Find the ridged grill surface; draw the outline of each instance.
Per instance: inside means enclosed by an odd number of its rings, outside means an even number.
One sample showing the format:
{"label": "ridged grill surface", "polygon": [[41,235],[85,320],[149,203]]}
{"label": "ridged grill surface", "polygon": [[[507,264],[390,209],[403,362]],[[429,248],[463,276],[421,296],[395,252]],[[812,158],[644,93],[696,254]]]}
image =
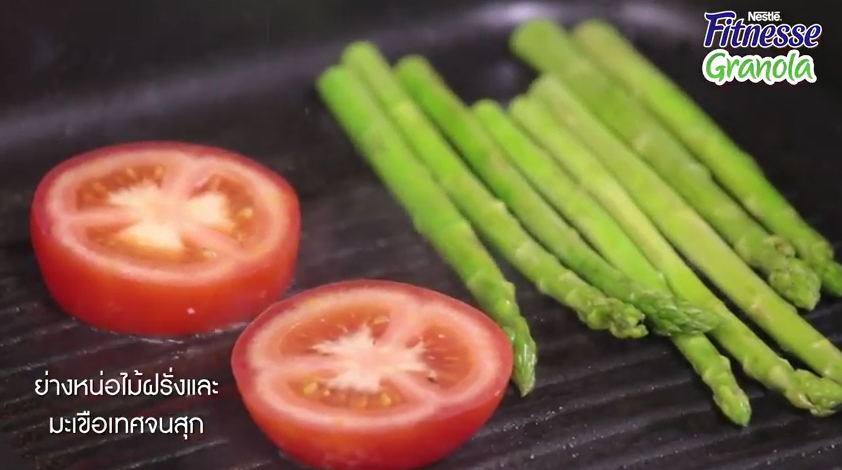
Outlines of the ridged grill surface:
{"label": "ridged grill surface", "polygon": [[[303,196],[303,239],[293,291],[337,280],[360,277],[385,278],[419,284],[471,301],[452,272],[413,230],[410,221],[362,163],[313,94],[307,81],[276,82],[282,71],[270,61],[252,66],[265,75],[253,87],[227,83],[228,100],[211,104],[183,99],[179,117],[151,124],[130,119],[101,123],[99,128],[69,140],[60,150],[53,141],[28,150],[35,158],[25,172],[0,171],[0,435],[21,455],[40,470],[128,470],[155,469],[262,470],[299,468],[277,453],[251,422],[238,397],[227,361],[238,330],[175,341],[149,341],[96,331],[65,316],[50,301],[41,282],[27,238],[28,204],[40,172],[68,152],[113,141],[153,138],[193,140],[228,147],[250,155],[287,176]],[[732,427],[717,413],[704,386],[673,348],[664,340],[619,341],[584,328],[570,311],[541,296],[507,265],[502,267],[517,284],[521,307],[532,327],[540,349],[537,387],[530,397],[521,400],[511,391],[492,420],[464,447],[434,470],[526,469],[613,470],[703,469],[740,470],[763,468],[827,470],[840,467],[842,443],[838,417],[817,420],[792,409],[783,400],[740,377],[753,399],[753,422],[745,431]],[[613,15],[658,64],[692,93],[763,165],[771,179],[825,235],[842,241],[842,164],[834,157],[842,142],[841,109],[836,92],[809,86],[734,85],[718,88],[704,82],[698,68],[704,53],[689,36],[663,30],[622,11]],[[400,52],[424,52],[467,100],[488,96],[504,100],[523,90],[532,75],[505,55],[505,38],[512,19],[495,23],[488,7],[426,27],[427,36],[405,38]],[[217,380],[219,393],[211,397],[38,396],[33,385],[47,370],[55,378],[117,377],[123,372],[151,375],[171,369],[176,376]],[[144,417],[182,415],[202,418],[205,432],[185,438],[161,434],[50,434],[49,418],[70,417],[85,410],[93,416]],[[841,303],[825,301],[807,317],[838,344],[842,338]],[[566,20],[607,11],[562,9],[553,10]],[[447,29],[461,23],[474,24],[472,33]],[[161,102],[172,90],[160,88]],[[286,56],[276,59],[280,65],[292,60]]]}

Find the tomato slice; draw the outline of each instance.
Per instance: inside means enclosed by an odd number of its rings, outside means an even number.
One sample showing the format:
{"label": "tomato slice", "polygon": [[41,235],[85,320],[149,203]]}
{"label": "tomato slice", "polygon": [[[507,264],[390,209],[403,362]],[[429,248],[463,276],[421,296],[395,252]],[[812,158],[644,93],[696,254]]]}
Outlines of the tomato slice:
{"label": "tomato slice", "polygon": [[145,335],[180,335],[220,329],[252,318],[280,296],[290,284],[298,249],[300,225],[299,202],[291,186],[276,173],[238,154],[217,148],[173,142],[148,142],[105,147],[68,159],[48,172],[36,189],[30,215],[32,245],[49,294],[64,311],[93,326],[121,333]]}
{"label": "tomato slice", "polygon": [[312,289],[273,305],[246,328],[235,344],[232,360],[235,379],[247,409],[268,438],[291,458],[318,468],[336,470],[406,470],[420,467],[444,458],[471,437],[488,419],[502,400],[513,363],[512,351],[504,332],[483,313],[462,302],[430,290],[401,283],[373,280],[343,281]]}

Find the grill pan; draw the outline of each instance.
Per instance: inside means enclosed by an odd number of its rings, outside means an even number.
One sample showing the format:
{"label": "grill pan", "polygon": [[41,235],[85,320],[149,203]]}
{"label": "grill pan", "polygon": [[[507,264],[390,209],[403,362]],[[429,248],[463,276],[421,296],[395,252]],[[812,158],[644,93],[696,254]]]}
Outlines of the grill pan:
{"label": "grill pan", "polygon": [[[260,470],[300,468],[280,455],[252,424],[237,395],[227,360],[239,329],[180,340],[152,341],[95,331],[68,318],[48,299],[35,265],[27,235],[28,205],[37,181],[49,167],[79,151],[111,143],[147,139],[187,140],[230,148],[253,157],[286,176],[302,196],[303,244],[292,292],[331,281],[359,277],[384,278],[420,284],[471,302],[455,276],[412,229],[411,223],[358,157],[315,95],[311,82],[352,39],[374,40],[392,60],[408,52],[425,54],[467,102],[487,96],[505,101],[524,89],[534,76],[507,53],[506,39],[515,24],[540,14],[569,24],[594,16],[610,19],[686,90],[749,152],[757,157],[769,177],[817,229],[834,241],[842,240],[842,164],[835,154],[842,145],[842,116],[839,19],[806,2],[763,2],[763,8],[780,12],[785,22],[821,23],[825,30],[821,45],[813,51],[819,82],[799,85],[709,84],[701,76],[703,11],[757,8],[752,1],[523,2],[339,0],[150,0],[143,2],[12,0],[0,7],[0,286],[0,442],[0,468],[54,470]],[[622,341],[585,329],[570,311],[541,296],[505,264],[504,271],[517,284],[521,307],[531,324],[541,352],[536,390],[524,400],[510,391],[499,411],[472,441],[433,470],[527,469],[542,470],[684,469],[836,469],[842,461],[841,418],[812,419],[740,376],[753,400],[754,418],[747,430],[736,429],[719,416],[701,382],[665,340]],[[137,371],[148,375],[171,368],[177,376],[217,380],[219,394],[209,398],[38,396],[33,383],[48,370],[52,377],[83,378]],[[178,414],[202,417],[205,431],[188,439],[162,434],[106,435],[49,433],[49,418],[71,417],[85,410],[96,416],[152,416]],[[837,344],[842,340],[841,302],[824,300],[807,318]]]}

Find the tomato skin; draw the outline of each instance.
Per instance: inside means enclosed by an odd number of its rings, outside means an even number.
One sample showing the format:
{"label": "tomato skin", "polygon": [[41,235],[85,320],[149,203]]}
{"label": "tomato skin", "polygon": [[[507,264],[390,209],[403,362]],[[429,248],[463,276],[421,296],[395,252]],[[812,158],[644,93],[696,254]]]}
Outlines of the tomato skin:
{"label": "tomato skin", "polygon": [[[93,327],[118,333],[157,336],[175,336],[206,332],[224,328],[249,320],[282,295],[291,282],[296,262],[300,233],[300,216],[297,196],[291,186],[280,176],[246,157],[226,150],[199,145],[174,142],[140,142],[99,148],[64,161],[48,172],[36,188],[30,214],[30,235],[35,256],[48,292],[62,310]],[[165,282],[140,281],[105,271],[84,260],[70,249],[57,243],[52,231],[53,221],[45,209],[47,190],[58,176],[69,169],[126,152],[156,149],[221,156],[257,170],[280,188],[287,205],[288,228],[281,243],[264,259],[231,277],[226,277],[201,285],[183,285],[174,287]]]}
{"label": "tomato skin", "polygon": [[[433,421],[421,423],[411,428],[390,432],[388,437],[381,434],[350,434],[299,426],[294,423],[282,423],[271,418],[271,410],[249,401],[244,397],[248,411],[257,425],[270,440],[290,458],[319,469],[332,470],[408,470],[421,468],[441,460],[459,448],[473,436],[480,427],[486,423],[501,401],[503,394],[490,397],[470,409]],[[347,455],[347,461],[335,460],[328,455]]]}
{"label": "tomato skin", "polygon": [[[236,342],[232,356],[232,365],[237,385],[244,403],[254,421],[272,443],[292,459],[320,469],[339,470],[407,470],[416,469],[441,460],[464,444],[485,424],[502,401],[509,379],[513,360],[511,346],[502,330],[481,312],[462,302],[434,291],[397,282],[363,279],[351,281],[341,281],[308,290],[273,305],[250,324]],[[443,299],[457,309],[477,317],[488,330],[495,332],[495,349],[488,354],[499,354],[502,358],[501,372],[490,389],[483,396],[466,407],[443,409],[432,419],[398,428],[353,432],[336,428],[326,428],[278,418],[272,407],[263,401],[255,386],[256,370],[246,361],[248,345],[256,333],[276,316],[310,299],[340,290],[359,286],[389,289],[403,289],[425,297]]]}

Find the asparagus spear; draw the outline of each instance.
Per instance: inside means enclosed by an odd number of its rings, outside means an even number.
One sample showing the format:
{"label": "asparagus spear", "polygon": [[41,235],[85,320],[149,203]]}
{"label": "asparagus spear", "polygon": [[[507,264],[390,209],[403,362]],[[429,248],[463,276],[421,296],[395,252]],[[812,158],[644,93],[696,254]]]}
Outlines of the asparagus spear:
{"label": "asparagus spear", "polygon": [[337,120],[384,183],[412,218],[415,228],[426,238],[457,273],[481,306],[504,330],[513,346],[514,354],[513,378],[523,396],[534,388],[537,348],[526,323],[517,306],[514,286],[508,282],[469,224],[441,191],[423,166],[414,159],[410,150],[355,77],[345,69],[336,66],[328,69],[318,78],[317,87],[323,99]]}
{"label": "asparagus spear", "polygon": [[623,138],[706,219],[729,241],[736,252],[750,265],[765,273],[770,284],[775,290],[797,306],[812,309],[818,300],[821,284],[817,275],[802,261],[792,256],[793,248],[779,236],[771,235],[722,189],[713,181],[707,168],[697,162],[679,142],[642,106],[618,86],[614,84],[579,51],[561,28],[549,20],[533,20],[518,27],[511,39],[511,46],[517,55],[537,69],[555,74],[568,86],[610,127]]}
{"label": "asparagus spear", "polygon": [[834,261],[832,245],[808,224],[765,177],[762,171],[750,155],[744,151],[686,94],[609,24],[599,20],[590,20],[581,24],[571,33],[575,42],[582,50],[649,107],[708,167],[722,184],[739,199],[743,206],[770,229],[792,243],[798,253],[821,277],[825,290],[835,295],[842,295],[842,266]]}
{"label": "asparagus spear", "polygon": [[[778,342],[820,373],[839,382],[842,378],[842,371],[839,351],[780,298],[743,262],[702,218],[663,180],[553,77],[546,75],[539,78],[530,88],[529,99],[542,103],[557,121],[579,137],[591,151],[590,155],[603,164],[666,238],[687,258],[701,269],[704,274]],[[657,243],[652,229],[642,236],[631,230],[636,240],[667,277],[673,290],[690,301],[716,308],[724,322],[710,334],[739,361],[747,374],[784,395],[795,405],[819,416],[831,414],[842,401],[842,387],[829,380],[817,377],[807,371],[794,369],[756,336],[750,329],[732,315],[685,265],[677,256],[670,256],[666,243]],[[624,222],[642,228],[642,215]],[[630,209],[629,203],[613,210],[615,214]],[[605,181],[597,176],[595,181]]]}
{"label": "asparagus spear", "polygon": [[544,198],[590,241],[594,248],[602,253],[605,260],[619,268],[618,263],[627,263],[635,274],[629,277],[645,285],[660,281],[660,276],[626,233],[619,227],[611,216],[591,196],[586,193],[548,156],[514,125],[502,107],[494,101],[486,99],[473,104],[472,111],[475,117],[503,151],[503,156],[542,194]]}
{"label": "asparagus spear", "polygon": [[[593,229],[606,232],[608,238],[630,239],[616,219],[618,214],[611,215],[588,193],[582,193],[587,189],[569,176],[552,157],[540,149],[518,130],[495,102],[481,101],[472,108],[495,134],[501,144],[511,147],[510,161],[530,178],[535,188],[548,200],[557,199],[571,223],[599,221]],[[713,392],[714,401],[731,421],[742,426],[748,425],[751,414],[749,399],[736,381],[729,362],[704,335],[675,335],[671,340]],[[543,114],[545,130],[549,130],[553,141],[562,143],[565,154],[585,169],[577,175],[586,177],[589,183],[607,189],[593,196],[604,195],[607,201],[601,201],[607,210],[620,208],[628,212],[619,215],[633,222],[627,225],[631,230],[646,235],[648,230],[653,230],[658,240],[663,240],[645,216],[642,223],[634,217],[638,209],[621,188],[614,194],[617,184],[609,173],[597,171],[602,169],[582,143],[568,131],[555,126],[549,114]],[[663,277],[649,261],[640,262],[640,258],[646,259],[643,252],[635,244],[630,244],[625,251],[616,254],[615,267],[652,290],[671,295],[671,291]],[[525,98],[516,98],[510,106],[513,111],[522,111],[526,105]],[[655,260],[666,258],[656,250],[649,250]],[[614,200],[618,201],[617,205],[604,204]],[[678,262],[687,269],[681,260],[673,253]],[[623,208],[623,203],[631,205]],[[718,306],[712,305],[714,312]],[[547,149],[560,149],[556,146]]]}
{"label": "asparagus spear", "polygon": [[608,295],[636,306],[647,315],[657,333],[666,335],[679,333],[690,334],[708,331],[717,325],[719,319],[716,315],[674,298],[648,289],[624,275],[592,250],[574,229],[567,225],[519,173],[511,167],[478,121],[436,73],[426,60],[418,56],[410,56],[401,60],[396,67],[397,76],[422,108],[462,152],[474,171],[513,212],[530,232],[564,263]]}
{"label": "asparagus spear", "polygon": [[[367,89],[371,91],[395,122],[426,167],[421,174],[417,169],[404,167],[407,180],[401,184],[407,184],[429,170],[467,217],[471,219],[475,227],[487,239],[544,294],[573,309],[583,323],[594,330],[607,330],[618,338],[640,338],[647,334],[642,313],[632,306],[608,297],[579,278],[576,274],[562,266],[553,256],[536,243],[507,210],[504,204],[497,200],[462,166],[461,161],[444,139],[409,98],[391,74],[389,66],[370,43],[358,42],[349,46],[343,55],[343,62],[353,69],[355,75],[364,77]],[[437,200],[427,199],[422,202],[427,211],[440,211],[440,204]]]}

